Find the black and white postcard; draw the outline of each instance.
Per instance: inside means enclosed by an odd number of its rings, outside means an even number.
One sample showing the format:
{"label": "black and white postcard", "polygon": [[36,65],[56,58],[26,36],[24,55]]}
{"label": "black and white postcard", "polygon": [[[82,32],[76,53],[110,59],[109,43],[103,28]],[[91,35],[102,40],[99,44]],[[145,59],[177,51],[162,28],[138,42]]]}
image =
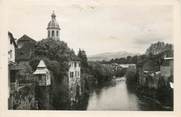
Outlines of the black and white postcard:
{"label": "black and white postcard", "polygon": [[180,85],[178,72],[175,68],[179,65],[178,60],[179,54],[176,53],[179,47],[179,21],[179,0],[160,0],[156,1],[146,0],[138,0],[134,1],[130,0],[46,0],[0,0],[1,8],[1,53],[1,94],[2,117],[16,116],[21,117],[22,113],[26,116],[36,116],[53,116],[56,112],[56,117],[65,112],[79,116],[75,112],[79,112],[79,115],[88,113],[91,116],[100,116],[95,114],[101,112],[105,116],[130,116],[130,113],[144,113],[145,111],[152,114],[141,115],[143,116],[154,116],[154,112],[168,113],[168,115],[163,114],[159,116],[178,116],[175,112],[179,106],[177,101],[179,89],[176,85]]}

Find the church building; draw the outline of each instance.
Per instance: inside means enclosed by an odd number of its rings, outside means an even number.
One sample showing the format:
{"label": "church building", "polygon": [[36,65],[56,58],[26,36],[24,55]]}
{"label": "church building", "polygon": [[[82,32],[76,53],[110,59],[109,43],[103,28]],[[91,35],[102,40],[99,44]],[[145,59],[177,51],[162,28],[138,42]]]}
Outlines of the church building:
{"label": "church building", "polygon": [[[80,94],[81,96],[81,72],[80,61],[78,57],[75,57],[71,59],[68,64],[69,64],[69,69],[67,73],[68,79],[68,83],[67,83],[69,91],[69,95],[71,103],[71,105],[75,102],[79,101],[78,100],[77,98]],[[51,20],[48,24],[47,30],[48,32],[48,39],[60,40],[60,32],[59,34],[60,28],[58,22],[56,20],[56,16],[54,12],[53,12],[51,16]]]}

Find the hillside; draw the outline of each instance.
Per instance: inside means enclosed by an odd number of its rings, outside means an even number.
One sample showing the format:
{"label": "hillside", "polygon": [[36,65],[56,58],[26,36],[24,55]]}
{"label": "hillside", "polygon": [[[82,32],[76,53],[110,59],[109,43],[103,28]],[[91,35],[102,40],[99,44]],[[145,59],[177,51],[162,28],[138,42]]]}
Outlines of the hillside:
{"label": "hillside", "polygon": [[102,61],[103,60],[108,61],[112,59],[125,57],[129,56],[140,55],[139,53],[132,53],[124,51],[119,51],[121,52],[110,52],[102,53],[90,56],[88,58],[89,61]]}

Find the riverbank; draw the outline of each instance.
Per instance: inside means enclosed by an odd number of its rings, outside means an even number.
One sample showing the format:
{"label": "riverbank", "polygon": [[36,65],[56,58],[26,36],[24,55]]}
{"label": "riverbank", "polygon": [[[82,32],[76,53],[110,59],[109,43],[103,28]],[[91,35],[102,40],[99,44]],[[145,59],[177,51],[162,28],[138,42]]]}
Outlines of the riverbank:
{"label": "riverbank", "polygon": [[[173,90],[168,83],[168,79],[167,81],[163,78],[161,77],[160,72],[152,73],[146,73],[141,69],[137,68],[139,69],[133,69],[135,70],[128,69],[126,73],[126,80],[127,88],[131,91],[136,93],[139,98],[143,98],[148,100],[145,101],[151,101],[151,102],[156,104],[159,107],[158,110],[154,110],[156,111],[160,110],[169,111],[173,111]],[[147,108],[149,108],[153,105],[149,105],[151,106]]]}
{"label": "riverbank", "polygon": [[108,82],[105,84],[94,89],[93,92],[90,93],[87,104],[87,110],[96,110],[94,111],[101,110],[106,110],[133,111],[165,111],[169,110],[167,108],[162,106],[158,101],[145,95],[139,95],[136,88],[134,87],[128,87],[126,83],[126,78],[124,77],[120,78],[113,79],[111,82]]}
{"label": "riverbank", "polygon": [[173,90],[169,89],[171,90],[166,93],[165,92],[154,89],[150,89],[145,87],[137,87],[136,92],[139,97],[143,97],[154,102],[155,103],[159,105],[161,110],[169,111],[173,111],[173,99],[172,94],[173,96]]}

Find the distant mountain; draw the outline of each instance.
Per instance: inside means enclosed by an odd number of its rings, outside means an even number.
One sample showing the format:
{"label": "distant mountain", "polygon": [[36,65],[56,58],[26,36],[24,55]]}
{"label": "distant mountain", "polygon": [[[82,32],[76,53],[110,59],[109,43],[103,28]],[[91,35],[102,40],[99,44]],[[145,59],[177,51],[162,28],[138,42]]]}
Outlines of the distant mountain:
{"label": "distant mountain", "polygon": [[125,57],[129,56],[140,55],[139,53],[132,53],[124,51],[119,51],[121,52],[109,52],[97,54],[96,55],[88,56],[88,60],[91,61],[102,61],[103,60],[108,61],[112,59]]}

